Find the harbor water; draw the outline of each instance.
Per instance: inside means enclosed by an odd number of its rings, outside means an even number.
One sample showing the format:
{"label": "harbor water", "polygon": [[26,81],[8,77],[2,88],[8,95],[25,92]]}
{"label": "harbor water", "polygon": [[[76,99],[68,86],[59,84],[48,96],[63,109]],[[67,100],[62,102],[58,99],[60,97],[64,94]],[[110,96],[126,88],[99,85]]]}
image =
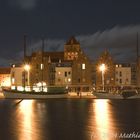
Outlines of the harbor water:
{"label": "harbor water", "polygon": [[115,139],[117,140],[125,138],[134,139],[140,139],[140,99],[127,100],[123,100],[119,99],[118,100],[98,99],[82,99],[56,99],[34,100],[24,100],[4,99],[0,99],[0,140],[94,140],[92,139],[99,140],[111,140]]}

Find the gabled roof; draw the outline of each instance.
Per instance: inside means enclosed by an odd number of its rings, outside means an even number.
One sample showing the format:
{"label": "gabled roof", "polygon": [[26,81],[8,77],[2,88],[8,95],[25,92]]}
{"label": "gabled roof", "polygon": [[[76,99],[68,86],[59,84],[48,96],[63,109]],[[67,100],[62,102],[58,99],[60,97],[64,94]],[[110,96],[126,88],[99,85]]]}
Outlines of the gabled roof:
{"label": "gabled roof", "polygon": [[66,45],[79,44],[79,43],[75,38],[73,35],[66,43],[65,45]]}
{"label": "gabled roof", "polygon": [[7,68],[0,68],[0,74],[10,74],[10,72],[11,68],[9,67]]}

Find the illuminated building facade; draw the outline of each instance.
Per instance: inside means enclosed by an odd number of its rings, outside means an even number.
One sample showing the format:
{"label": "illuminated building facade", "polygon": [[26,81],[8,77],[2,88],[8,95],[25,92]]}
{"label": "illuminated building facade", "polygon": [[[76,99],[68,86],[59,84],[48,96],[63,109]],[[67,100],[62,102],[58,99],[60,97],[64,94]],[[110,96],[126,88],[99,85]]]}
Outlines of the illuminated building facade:
{"label": "illuminated building facade", "polygon": [[132,78],[131,73],[132,73],[131,70],[131,66],[126,64],[116,64],[115,71],[115,85],[118,86],[122,86],[120,87],[125,86],[131,86],[132,85],[131,76]]}
{"label": "illuminated building facade", "polygon": [[10,79],[10,68],[0,68],[0,86],[3,87],[10,87],[11,84]]}
{"label": "illuminated building facade", "polygon": [[71,37],[66,43],[64,46],[64,52],[44,52],[43,50],[41,51],[34,52],[29,56],[26,57],[26,62],[24,63],[29,63],[30,67],[30,86],[34,86],[34,84],[36,84],[40,82],[45,82],[47,86],[48,85],[69,85],[69,87],[73,87],[78,88],[76,87],[80,86],[82,90],[88,90],[90,85],[91,85],[91,64],[89,59],[85,54],[80,47],[80,43],[73,37]]}

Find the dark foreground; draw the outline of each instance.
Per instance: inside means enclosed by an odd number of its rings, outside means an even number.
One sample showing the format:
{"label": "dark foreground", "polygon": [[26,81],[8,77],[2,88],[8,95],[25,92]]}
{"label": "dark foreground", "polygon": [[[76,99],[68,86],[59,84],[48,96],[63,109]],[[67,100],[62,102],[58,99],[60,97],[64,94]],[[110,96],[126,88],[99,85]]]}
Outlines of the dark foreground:
{"label": "dark foreground", "polygon": [[127,138],[128,136],[132,139],[140,139],[140,99],[128,100],[108,100],[102,99],[104,100],[98,99],[58,99],[36,100],[24,100],[20,102],[20,100],[16,100],[0,99],[0,140],[90,140],[94,139],[99,140],[109,140]]}

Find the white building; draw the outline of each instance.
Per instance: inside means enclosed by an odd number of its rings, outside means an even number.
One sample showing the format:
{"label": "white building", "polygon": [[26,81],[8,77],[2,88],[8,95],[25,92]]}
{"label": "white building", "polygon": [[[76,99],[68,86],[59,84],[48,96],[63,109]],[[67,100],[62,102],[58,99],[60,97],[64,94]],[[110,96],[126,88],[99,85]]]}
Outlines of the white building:
{"label": "white building", "polygon": [[23,86],[23,73],[24,71],[23,67],[15,67],[13,64],[13,67],[11,69],[11,86],[15,87],[14,86],[16,87],[21,86]]}
{"label": "white building", "polygon": [[121,64],[117,64],[115,68],[115,85],[118,86],[130,86],[131,84],[131,67],[128,65]]}

